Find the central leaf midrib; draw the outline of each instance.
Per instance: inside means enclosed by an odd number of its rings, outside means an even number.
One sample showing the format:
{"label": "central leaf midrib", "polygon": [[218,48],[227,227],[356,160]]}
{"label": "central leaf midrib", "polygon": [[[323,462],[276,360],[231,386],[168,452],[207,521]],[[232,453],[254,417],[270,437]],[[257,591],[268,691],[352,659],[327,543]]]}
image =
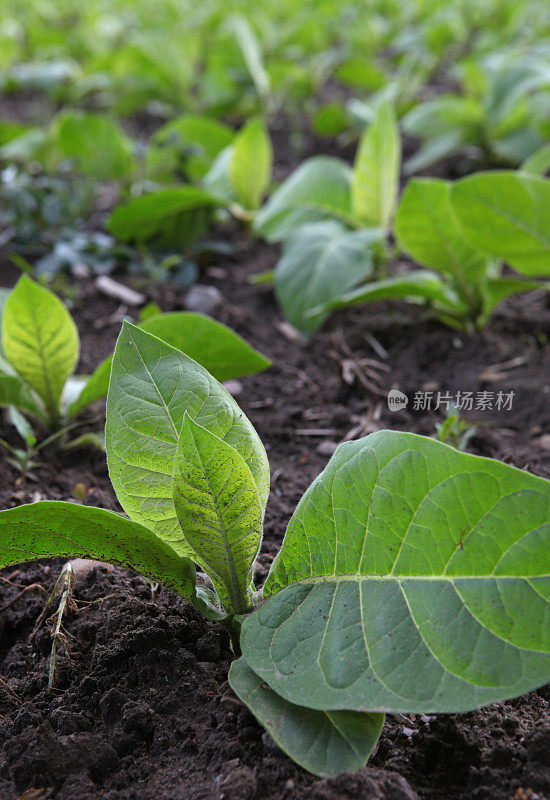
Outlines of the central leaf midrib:
{"label": "central leaf midrib", "polygon": [[41,334],[37,321],[34,307],[32,303],[30,305],[30,316],[35,333],[38,346],[38,353],[40,362],[42,366],[44,380],[47,397],[46,404],[51,414],[55,414],[57,411],[57,405],[54,398],[46,362]]}
{"label": "central leaf midrib", "polygon": [[[217,518],[219,522],[219,529],[223,544],[223,550],[229,573],[230,583],[230,592],[236,610],[240,610],[239,607],[240,594],[237,576],[235,566],[231,557],[231,550],[228,544],[225,527],[222,519],[217,501],[217,498],[212,486],[205,466],[199,450],[196,444],[194,435],[192,434],[196,452],[211,495]],[[224,582],[220,575],[221,580]]]}
{"label": "central leaf midrib", "polygon": [[282,588],[298,584],[313,584],[348,582],[360,582],[372,580],[381,582],[385,581],[398,583],[402,581],[444,581],[452,583],[459,580],[523,580],[528,581],[537,578],[550,578],[550,573],[534,575],[498,575],[491,573],[472,575],[422,575],[389,573],[385,574],[367,574],[349,573],[337,575],[310,576],[293,581]]}

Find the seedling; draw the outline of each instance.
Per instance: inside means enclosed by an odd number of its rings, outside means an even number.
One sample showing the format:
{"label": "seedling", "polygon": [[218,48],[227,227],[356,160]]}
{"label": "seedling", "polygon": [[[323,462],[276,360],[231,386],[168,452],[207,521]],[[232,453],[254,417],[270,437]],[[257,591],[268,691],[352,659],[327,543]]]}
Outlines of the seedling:
{"label": "seedling", "polygon": [[[268,459],[258,435],[235,401],[205,369],[181,352],[144,330],[125,322],[114,353],[107,405],[106,442],[110,478],[128,518],[102,509],[46,501],[0,512],[0,567],[49,556],[83,556],[124,565],[172,589],[231,630],[238,657],[228,674],[232,688],[284,751],[309,771],[324,777],[362,768],[376,744],[386,713],[432,713],[464,711],[524,693],[546,682],[550,676],[549,569],[550,483],[497,461],[466,454],[431,439],[407,433],[384,431],[341,445],[299,502],[264,586],[258,591],[254,583],[254,565],[262,540],[262,525],[269,487]],[[195,563],[211,578],[209,587],[195,584]]]}
{"label": "seedling", "polygon": [[445,418],[443,422],[439,422],[435,424],[437,437],[440,442],[451,445],[457,449],[463,451],[467,449],[468,443],[476,431],[476,425],[461,418],[460,413],[455,405],[451,404],[448,409]]}
{"label": "seedling", "polygon": [[[5,440],[0,438],[0,446],[7,450],[9,454],[5,460],[20,473],[22,478],[28,477],[36,480],[36,476],[32,475],[31,470],[43,466],[37,459],[41,450],[62,437],[81,423],[74,423],[63,427],[39,442],[37,433],[26,418],[14,406],[10,405],[6,415],[8,423],[13,426],[23,441],[25,447],[15,447]],[[69,446],[75,446],[77,442],[85,437],[89,437],[95,434],[88,433],[71,442]]]}
{"label": "seedling", "polygon": [[[2,336],[0,344],[0,405],[13,406],[55,432],[65,428],[68,422],[90,405],[107,394],[111,364],[111,357],[101,363],[91,376],[73,375],[79,353],[79,336],[72,317],[57,296],[24,274],[4,301],[2,317]],[[271,363],[226,326],[200,314],[179,312],[149,316],[142,324],[143,329],[148,330],[174,345],[183,347],[222,380],[239,377],[265,369]]]}
{"label": "seedling", "polygon": [[[192,145],[201,144],[200,148],[192,147],[190,155],[202,157],[192,159],[187,167],[193,175],[201,176],[201,185],[184,184],[166,186],[130,199],[115,209],[107,221],[108,231],[123,242],[152,243],[165,248],[180,250],[196,243],[206,232],[217,209],[227,209],[236,218],[248,222],[253,219],[269,183],[272,164],[272,146],[266,126],[261,118],[251,118],[236,135],[229,136],[223,127],[196,117],[186,117],[168,124],[153,143],[149,152],[149,169],[162,176],[163,170],[173,168],[181,158],[177,148],[161,148],[160,143],[174,137]],[[210,167],[204,175],[203,170],[209,163]]]}

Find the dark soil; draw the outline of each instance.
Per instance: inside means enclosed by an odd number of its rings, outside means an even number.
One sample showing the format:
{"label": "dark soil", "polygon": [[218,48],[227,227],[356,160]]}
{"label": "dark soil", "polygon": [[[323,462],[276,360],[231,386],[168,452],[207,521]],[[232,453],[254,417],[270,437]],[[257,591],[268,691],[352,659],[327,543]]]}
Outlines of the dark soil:
{"label": "dark soil", "polygon": [[[82,564],[77,576],[73,601],[64,620],[70,654],[57,653],[54,691],[47,690],[52,625],[42,626],[31,640],[31,633],[63,564],[55,561],[3,570],[0,597],[0,797],[69,800],[201,800],[409,800],[541,800],[550,797],[550,694],[547,689],[472,713],[450,716],[388,716],[377,752],[362,772],[328,781],[313,778],[282,754],[231,692],[226,680],[231,654],[225,633],[173,594],[160,588],[155,597],[148,582],[120,569]],[[325,465],[338,442],[388,427],[433,435],[445,411],[414,411],[414,395],[421,390],[453,396],[458,392],[514,392],[512,410],[474,410],[463,415],[477,427],[468,449],[550,478],[550,309],[545,296],[535,293],[508,301],[484,332],[474,336],[453,332],[402,306],[371,306],[334,316],[310,342],[295,336],[285,323],[269,289],[248,285],[247,276],[273,266],[278,254],[236,227],[230,234],[236,255],[205,270],[200,282],[218,286],[224,299],[214,316],[228,324],[274,361],[269,371],[243,380],[237,399],[265,442],[272,469],[272,485],[257,581],[261,583],[282,540],[287,521],[304,490]],[[118,509],[102,453],[91,450],[64,450],[51,446],[40,455],[44,465],[22,480],[2,456],[0,463],[0,509],[40,499],[61,499]],[[68,287],[82,340],[80,372],[89,372],[111,352],[123,317],[138,313],[99,293],[91,281]],[[166,284],[151,286],[146,281],[135,285],[165,311],[184,308],[184,292]],[[409,395],[408,409],[390,412],[385,398],[392,387]],[[278,178],[288,172],[296,155],[280,146]],[[15,282],[16,271],[1,267],[0,286]],[[102,403],[93,410],[101,419],[91,427],[102,429]],[[0,436],[14,441],[12,432],[1,423]]]}

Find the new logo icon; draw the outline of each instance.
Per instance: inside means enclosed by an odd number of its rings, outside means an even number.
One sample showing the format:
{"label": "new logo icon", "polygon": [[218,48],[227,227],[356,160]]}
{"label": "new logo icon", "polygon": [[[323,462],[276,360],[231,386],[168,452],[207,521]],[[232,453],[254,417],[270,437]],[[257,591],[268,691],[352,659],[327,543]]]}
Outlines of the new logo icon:
{"label": "new logo icon", "polygon": [[387,401],[389,410],[393,412],[398,411],[406,407],[408,403],[408,396],[396,389],[389,390]]}

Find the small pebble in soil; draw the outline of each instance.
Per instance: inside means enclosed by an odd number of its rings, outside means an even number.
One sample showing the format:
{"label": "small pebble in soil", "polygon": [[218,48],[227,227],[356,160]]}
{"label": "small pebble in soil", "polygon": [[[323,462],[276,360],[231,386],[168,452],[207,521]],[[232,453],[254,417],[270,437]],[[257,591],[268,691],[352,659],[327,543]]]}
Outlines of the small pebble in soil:
{"label": "small pebble in soil", "polygon": [[216,287],[197,284],[188,291],[184,301],[185,308],[190,311],[202,313],[207,315],[211,315],[222,305],[223,299],[223,295]]}

